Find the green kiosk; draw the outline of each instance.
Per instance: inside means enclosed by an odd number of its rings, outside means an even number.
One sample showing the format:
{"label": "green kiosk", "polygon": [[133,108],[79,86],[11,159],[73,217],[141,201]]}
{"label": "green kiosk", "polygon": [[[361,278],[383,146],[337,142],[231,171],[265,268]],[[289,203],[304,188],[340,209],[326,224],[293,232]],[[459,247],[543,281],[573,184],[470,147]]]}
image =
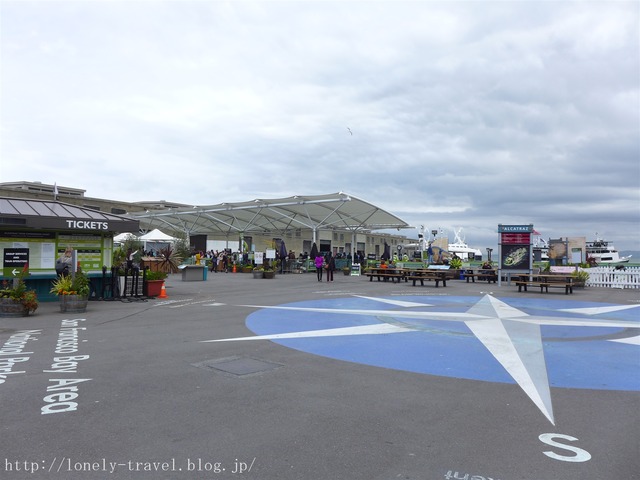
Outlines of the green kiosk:
{"label": "green kiosk", "polygon": [[3,258],[2,281],[11,281],[26,265],[29,275],[26,281],[28,287],[36,290],[39,301],[56,300],[55,296],[50,294],[51,282],[56,276],[55,265],[56,260],[68,247],[72,248],[78,264],[91,279],[94,285],[103,279],[105,269],[109,271],[112,265],[113,239],[115,234],[126,232],[139,233],[139,221],[124,216],[106,213],[57,201],[53,201],[0,197],[0,246]]}

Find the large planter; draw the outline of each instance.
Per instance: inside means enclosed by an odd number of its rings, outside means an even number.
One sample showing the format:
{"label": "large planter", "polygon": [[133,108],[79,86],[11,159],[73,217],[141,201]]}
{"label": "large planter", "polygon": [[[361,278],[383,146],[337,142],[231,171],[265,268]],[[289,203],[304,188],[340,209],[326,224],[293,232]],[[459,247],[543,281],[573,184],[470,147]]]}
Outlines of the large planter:
{"label": "large planter", "polygon": [[264,271],[260,270],[258,271],[253,271],[253,278],[256,279],[262,279],[264,275]]}
{"label": "large planter", "polygon": [[275,278],[275,271],[264,271],[263,274],[264,274],[263,278],[267,279],[271,279]]}
{"label": "large planter", "polygon": [[156,297],[160,295],[162,290],[162,285],[164,284],[164,280],[148,280],[146,283],[146,290],[145,295],[149,297]]}
{"label": "large planter", "polygon": [[64,313],[81,313],[85,312],[87,307],[88,301],[88,297],[79,295],[60,295],[59,298],[60,311]]}
{"label": "large planter", "polygon": [[18,300],[10,298],[0,298],[0,317],[23,317],[28,316],[29,310]]}

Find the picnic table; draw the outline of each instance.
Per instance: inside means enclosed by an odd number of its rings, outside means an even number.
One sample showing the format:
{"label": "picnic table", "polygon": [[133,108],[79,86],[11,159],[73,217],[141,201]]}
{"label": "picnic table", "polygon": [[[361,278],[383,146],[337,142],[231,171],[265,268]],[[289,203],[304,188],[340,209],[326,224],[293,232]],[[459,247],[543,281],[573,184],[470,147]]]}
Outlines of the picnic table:
{"label": "picnic table", "polygon": [[419,280],[421,286],[425,286],[424,281],[434,281],[437,288],[441,281],[446,288],[447,270],[437,269],[428,269],[413,269],[405,271],[405,281],[411,280],[414,287]]}
{"label": "picnic table", "polygon": [[369,277],[370,282],[375,277],[380,281],[386,281],[390,280],[393,282],[397,281],[398,283],[405,278],[405,273],[404,269],[400,268],[386,267],[387,268],[375,267],[371,267],[367,269],[364,275]]}

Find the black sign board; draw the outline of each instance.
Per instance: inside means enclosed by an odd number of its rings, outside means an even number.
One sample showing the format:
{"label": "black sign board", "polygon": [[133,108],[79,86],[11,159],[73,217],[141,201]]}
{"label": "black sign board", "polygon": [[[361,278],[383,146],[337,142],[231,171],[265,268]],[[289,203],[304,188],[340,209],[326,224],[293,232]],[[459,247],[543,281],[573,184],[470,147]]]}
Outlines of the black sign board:
{"label": "black sign board", "polygon": [[8,277],[14,277],[18,275],[29,262],[29,248],[5,248],[3,258],[3,276]]}

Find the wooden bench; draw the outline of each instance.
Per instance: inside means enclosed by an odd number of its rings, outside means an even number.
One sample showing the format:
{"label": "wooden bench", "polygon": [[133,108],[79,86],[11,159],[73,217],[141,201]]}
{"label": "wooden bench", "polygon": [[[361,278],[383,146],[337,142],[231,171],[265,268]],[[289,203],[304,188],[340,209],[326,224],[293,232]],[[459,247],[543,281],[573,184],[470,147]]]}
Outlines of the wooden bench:
{"label": "wooden bench", "polygon": [[514,282],[518,287],[518,292],[527,291],[527,287],[530,286],[540,287],[540,293],[548,293],[550,288],[565,288],[565,294],[573,293],[573,282],[564,275],[559,275],[555,279],[553,275],[545,275],[544,278],[532,279],[526,279],[522,278]]}
{"label": "wooden bench", "polygon": [[565,294],[573,293],[573,283],[571,279],[567,279],[564,275],[560,276],[557,278],[553,278],[553,275],[545,277],[545,281],[546,283],[545,288],[548,293],[548,287],[555,288],[565,288]]}
{"label": "wooden bench", "polygon": [[370,281],[372,281],[374,277],[377,277],[378,281],[384,280],[391,279],[392,282],[398,281],[398,283],[404,278],[404,274],[397,272],[384,272],[377,271],[373,272],[365,272],[364,276],[368,276]]}
{"label": "wooden bench", "polygon": [[[518,287],[518,292],[523,292],[521,291],[527,292],[528,290],[528,286],[531,286],[540,287],[541,293],[543,293],[545,288],[547,284],[548,283],[539,281],[518,280],[514,282]],[[548,293],[548,288],[547,291]]]}
{"label": "wooden bench", "polygon": [[446,285],[446,273],[433,271],[434,272],[414,272],[408,273],[405,277],[406,281],[411,280],[414,287],[416,286],[416,282],[419,281],[421,286],[424,286],[424,281],[427,280],[431,281],[435,281],[436,288],[439,287],[439,283],[442,282],[444,288]]}

